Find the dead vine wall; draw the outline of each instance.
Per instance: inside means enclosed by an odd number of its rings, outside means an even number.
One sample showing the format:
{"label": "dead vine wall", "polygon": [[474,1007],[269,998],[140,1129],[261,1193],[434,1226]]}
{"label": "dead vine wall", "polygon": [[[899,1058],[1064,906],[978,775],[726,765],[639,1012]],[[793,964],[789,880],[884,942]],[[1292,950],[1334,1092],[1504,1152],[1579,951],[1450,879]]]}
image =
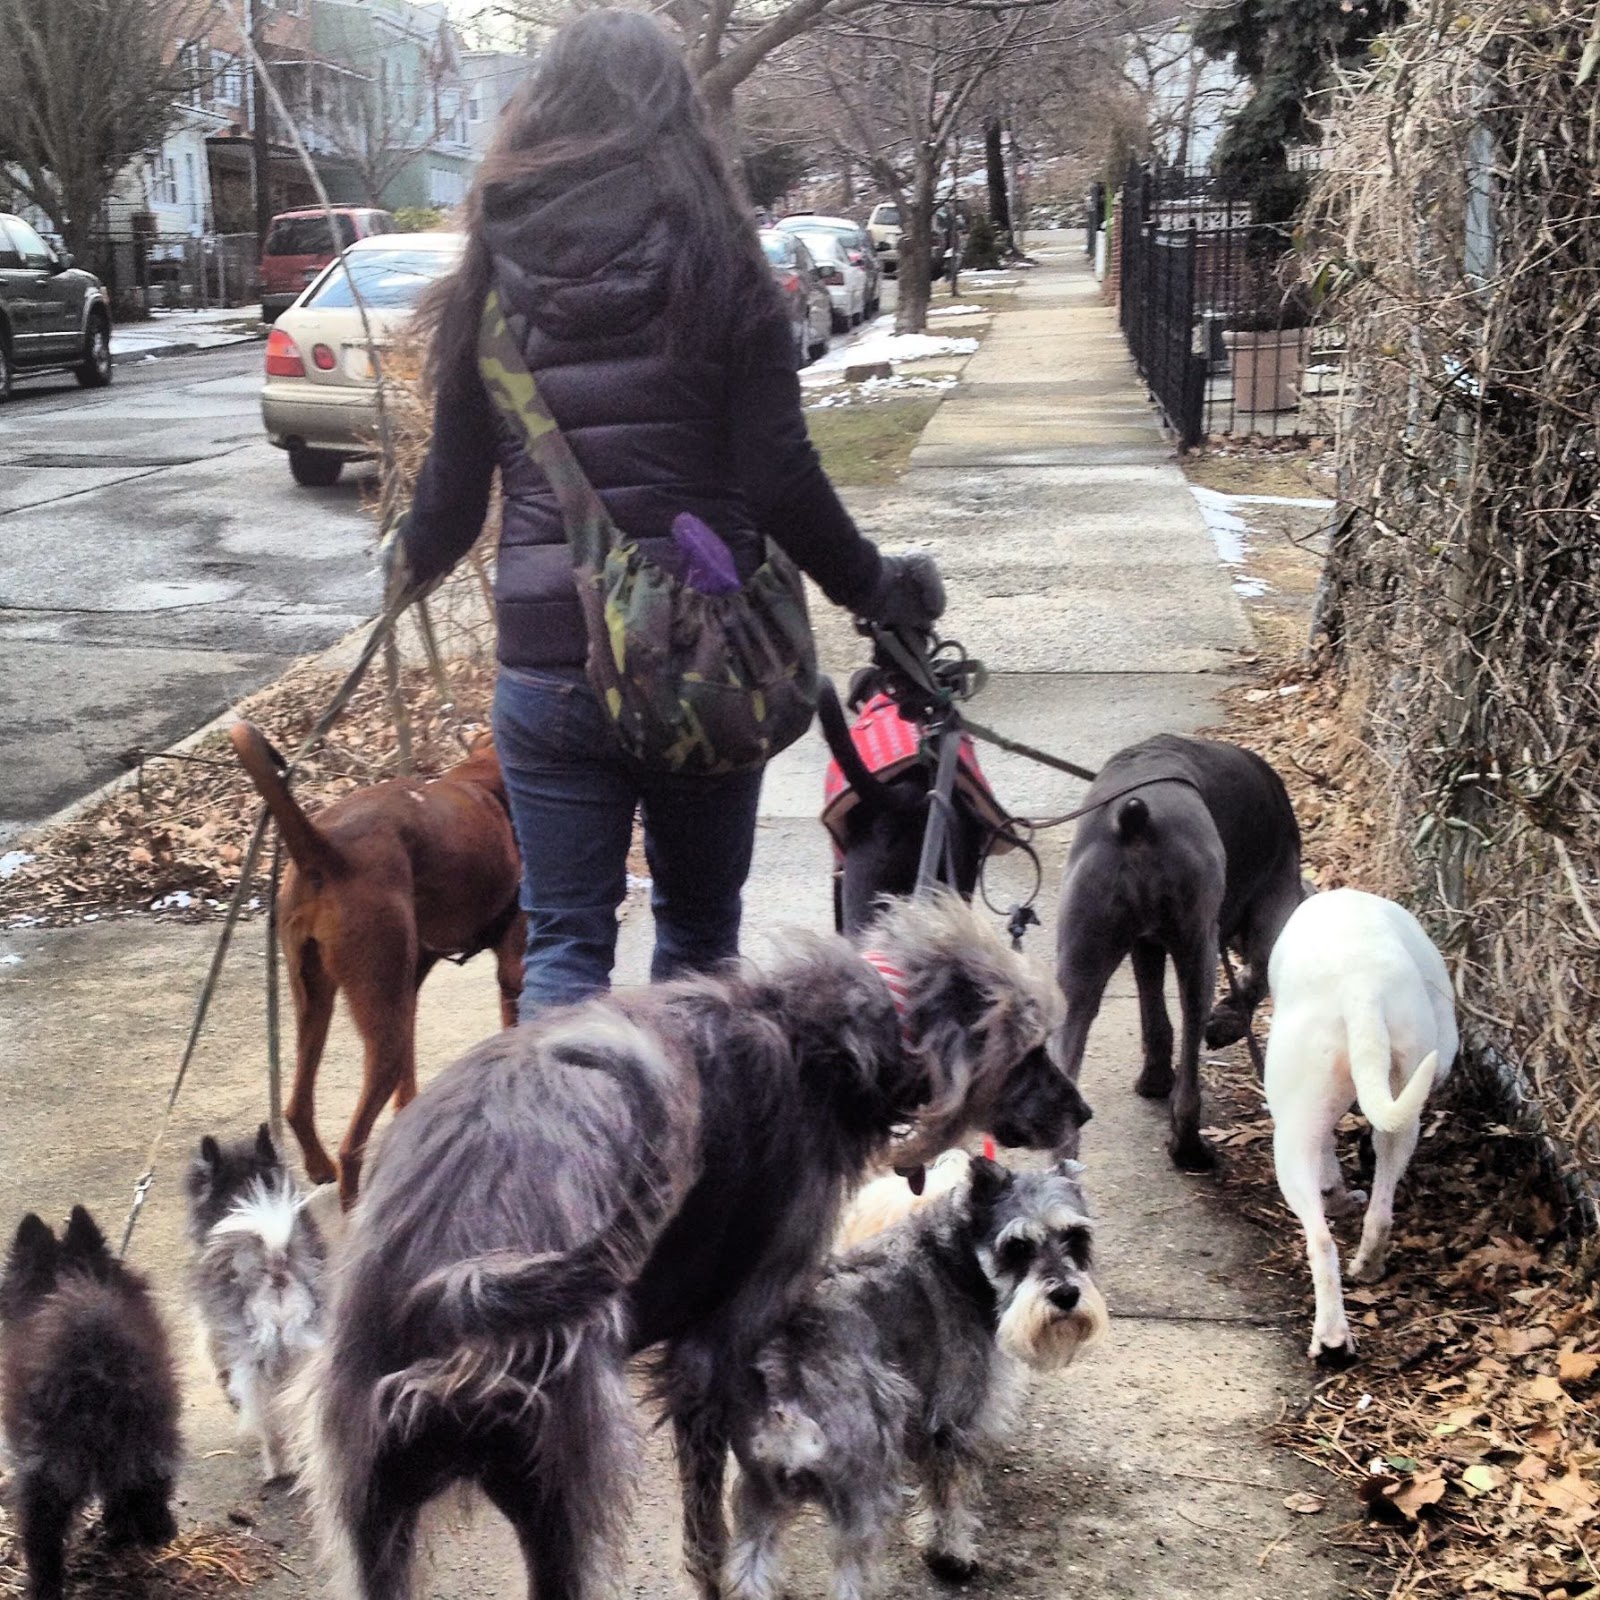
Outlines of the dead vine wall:
{"label": "dead vine wall", "polygon": [[1326,163],[1307,223],[1308,258],[1348,329],[1348,408],[1337,451],[1346,514],[1331,554],[1331,632],[1351,703],[1360,704],[1385,884],[1419,911],[1454,961],[1473,1066],[1552,1147],[1575,1196],[1600,1186],[1600,482],[1600,72],[1600,11],[1592,0],[1531,4],[1500,0],[1433,1],[1387,38],[1369,75],[1343,86],[1326,112]]}

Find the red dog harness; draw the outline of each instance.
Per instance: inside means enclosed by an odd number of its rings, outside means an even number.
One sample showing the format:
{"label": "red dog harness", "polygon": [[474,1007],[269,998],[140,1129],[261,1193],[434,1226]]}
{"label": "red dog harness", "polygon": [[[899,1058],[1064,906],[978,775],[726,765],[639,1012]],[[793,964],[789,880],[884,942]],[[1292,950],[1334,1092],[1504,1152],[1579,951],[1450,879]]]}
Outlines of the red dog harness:
{"label": "red dog harness", "polygon": [[[851,739],[866,768],[875,777],[887,781],[921,759],[922,726],[903,717],[896,703],[886,693],[873,696],[863,707],[851,729]],[[996,798],[979,764],[972,738],[962,734],[956,788],[981,820],[996,832],[991,852],[998,854],[1012,848],[1007,825],[1011,820]],[[836,853],[846,840],[845,819],[860,800],[836,761],[830,761],[825,778],[825,803],[820,819],[833,837]]]}
{"label": "red dog harness", "polygon": [[860,957],[878,973],[890,993],[899,1023],[902,1048],[909,1051],[912,1045],[906,1019],[907,1001],[907,985],[905,975],[883,953],[873,950],[863,950]]}

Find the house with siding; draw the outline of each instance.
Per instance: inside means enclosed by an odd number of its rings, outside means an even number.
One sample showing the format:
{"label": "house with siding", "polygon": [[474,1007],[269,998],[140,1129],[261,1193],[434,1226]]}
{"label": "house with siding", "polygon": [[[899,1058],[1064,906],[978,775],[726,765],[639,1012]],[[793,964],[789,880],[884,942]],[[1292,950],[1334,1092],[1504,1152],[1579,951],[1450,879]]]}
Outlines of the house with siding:
{"label": "house with siding", "polygon": [[318,164],[334,200],[389,207],[452,207],[464,199],[476,164],[467,121],[468,82],[463,72],[461,44],[444,5],[404,0],[310,0],[312,52],[325,71],[311,76],[299,109],[319,145]]}
{"label": "house with siding", "polygon": [[475,158],[481,161],[496,130],[501,115],[535,65],[531,49],[522,53],[494,50],[464,51],[461,56],[462,73],[466,84],[467,133]]}

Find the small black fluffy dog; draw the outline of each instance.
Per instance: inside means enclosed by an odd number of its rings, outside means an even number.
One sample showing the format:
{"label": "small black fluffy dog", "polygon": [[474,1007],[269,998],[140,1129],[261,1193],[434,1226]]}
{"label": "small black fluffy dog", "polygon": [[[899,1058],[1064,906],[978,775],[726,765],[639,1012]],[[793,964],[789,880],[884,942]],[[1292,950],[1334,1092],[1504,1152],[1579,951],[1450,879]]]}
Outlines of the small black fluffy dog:
{"label": "small black fluffy dog", "polygon": [[986,1460],[1010,1431],[1028,1370],[1059,1370],[1105,1334],[1108,1313],[1091,1275],[1092,1228],[1076,1162],[1062,1162],[1045,1172],[1018,1173],[978,1156],[958,1185],[828,1265],[815,1291],[797,1306],[755,1358],[755,1406],[737,1419],[733,1445],[742,1473],[734,1498],[735,1538],[727,1575],[732,1600],[778,1600],[778,1540],[785,1523],[808,1501],[820,1506],[835,1531],[834,1600],[862,1600],[876,1589],[887,1532],[900,1511],[902,1483],[913,1474],[920,1487],[924,1560],[939,1576],[964,1581],[977,1569],[975,1490]]}
{"label": "small black fluffy dog", "polygon": [[[1199,1172],[1215,1166],[1215,1153],[1200,1133],[1199,1056],[1203,1031],[1213,1046],[1240,1039],[1266,990],[1268,957],[1281,929],[1302,898],[1299,827],[1281,778],[1257,755],[1231,744],[1161,734],[1118,752],[1108,761],[1084,798],[1086,805],[1107,801],[1081,818],[1075,834],[1062,890],[1058,928],[1058,977],[1068,1005],[1057,1058],[1075,1081],[1105,986],[1125,956],[1131,956],[1138,990],[1144,1060],[1136,1091],[1149,1099],[1172,1096],[1169,1153],[1178,1167]],[[1235,948],[1249,964],[1240,1002],[1220,1005],[1207,1026],[1221,948]],[[1178,981],[1183,1029],[1175,1081],[1172,1032],[1163,994],[1166,957],[1172,957]],[[1070,1139],[1064,1153],[1077,1153]]]}
{"label": "small black fluffy dog", "polygon": [[[853,937],[865,929],[888,898],[914,893],[932,794],[934,770],[922,762],[882,778],[869,771],[855,745],[834,685],[824,678],[819,691],[818,720],[830,750],[857,801],[844,817],[836,841],[841,859],[835,879],[835,928]],[[1004,817],[997,802],[979,808],[965,781],[957,781],[947,833],[952,887],[969,900],[975,891],[985,849]],[[848,701],[853,710],[884,690],[889,678],[880,668],[867,668],[855,674]]]}
{"label": "small black fluffy dog", "polygon": [[[766,971],[744,968],[556,1009],[475,1049],[395,1117],[347,1238],[325,1349],[312,1358],[307,1388],[319,1398],[307,1468],[321,1533],[352,1597],[406,1600],[418,1513],[453,1481],[476,1482],[517,1530],[538,1600],[587,1600],[612,1591],[620,1564],[637,1427],[624,1373],[630,1353],[659,1344],[658,1390],[672,1421],[684,1491],[686,1561],[704,1596],[719,1595],[726,1539],[721,1496],[734,1415],[746,1405],[752,1357],[813,1274],[833,1231],[841,1198],[905,1127],[904,1160],[922,1161],[980,1127],[1007,1145],[1050,1148],[1087,1110],[1045,1047],[1061,1011],[1054,986],[954,895],[893,907],[870,934],[877,968],[842,938],[800,938]],[[898,1009],[886,973],[905,994]]]}
{"label": "small black fluffy dog", "polygon": [[61,1241],[36,1214],[26,1215],[17,1231],[0,1285],[0,1321],[5,1334],[0,1413],[15,1469],[14,1498],[33,1600],[56,1600],[63,1592],[65,1542],[74,1513],[92,1497],[101,1500],[103,1527],[109,1543],[160,1546],[177,1533],[168,1503],[179,1465],[178,1392],[167,1336],[144,1280],[115,1259],[88,1211],[75,1206]]}

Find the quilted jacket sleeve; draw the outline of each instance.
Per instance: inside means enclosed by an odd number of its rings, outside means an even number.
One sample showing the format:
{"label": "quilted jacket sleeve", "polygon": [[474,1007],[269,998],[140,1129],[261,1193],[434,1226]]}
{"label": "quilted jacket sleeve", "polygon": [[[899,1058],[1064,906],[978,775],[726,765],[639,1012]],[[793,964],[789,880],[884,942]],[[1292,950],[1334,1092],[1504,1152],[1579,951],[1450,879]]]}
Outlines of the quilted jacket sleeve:
{"label": "quilted jacket sleeve", "polygon": [[832,602],[858,612],[868,609],[879,586],[882,564],[876,545],[862,535],[828,479],[807,432],[789,325],[775,299],[770,317],[763,317],[736,359],[729,394],[734,463],[740,487],[758,530],[772,539],[816,581]]}
{"label": "quilted jacket sleeve", "polygon": [[496,462],[496,416],[470,351],[466,360],[441,373],[435,406],[432,442],[418,478],[408,519],[401,531],[410,572],[420,581],[427,581],[447,571],[466,554],[481,533],[485,520]]}

